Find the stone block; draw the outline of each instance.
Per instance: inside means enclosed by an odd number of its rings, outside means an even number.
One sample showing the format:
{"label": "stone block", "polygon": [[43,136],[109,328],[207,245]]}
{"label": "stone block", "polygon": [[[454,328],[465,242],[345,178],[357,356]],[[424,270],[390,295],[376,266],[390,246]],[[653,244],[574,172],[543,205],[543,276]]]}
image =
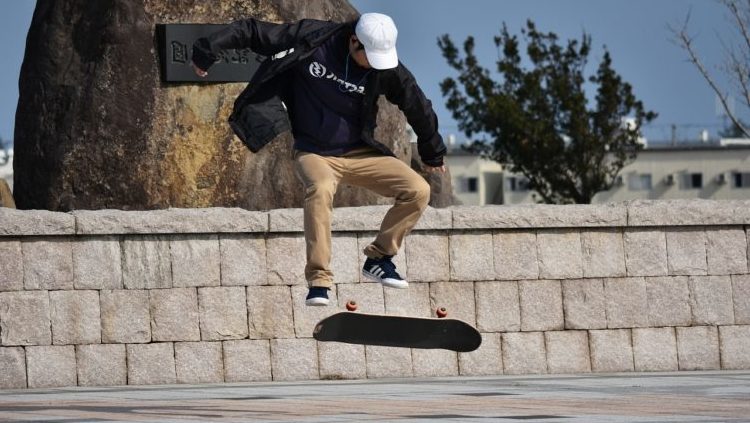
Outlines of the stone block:
{"label": "stone block", "polygon": [[23,284],[23,257],[22,253],[21,242],[17,240],[0,238],[0,269],[3,269],[0,273],[0,291],[19,291],[24,289]]}
{"label": "stone block", "polygon": [[472,206],[452,207],[454,228],[551,228],[574,227],[619,227],[627,225],[627,210],[624,204],[609,203],[598,205],[545,205],[537,204],[490,206]]}
{"label": "stone block", "polygon": [[198,288],[199,316],[201,339],[205,341],[210,341],[248,338],[248,314],[245,287],[238,286],[236,287],[212,287]]}
{"label": "stone block", "polygon": [[520,331],[521,323],[518,283],[514,281],[505,281],[501,282],[475,282],[476,304],[477,328],[480,332],[507,332]]}
{"label": "stone block", "polygon": [[39,291],[27,292],[19,291],[0,293],[0,345],[8,346],[27,345],[51,345],[50,308],[49,295],[47,291]]}
{"label": "stone block", "polygon": [[628,276],[663,276],[668,274],[668,265],[666,236],[663,230],[655,229],[625,228],[623,236],[626,267]]}
{"label": "stone block", "polygon": [[26,348],[27,375],[29,388],[72,387],[77,385],[76,359],[74,346],[70,345],[68,346],[30,346]]}
{"label": "stone block", "polygon": [[149,292],[145,290],[104,290],[100,291],[102,343],[146,343],[151,341],[151,332],[149,302]]}
{"label": "stone block", "polygon": [[674,276],[670,277],[661,277],[645,278],[646,286],[648,310],[648,318],[649,326],[655,327],[672,326],[689,326],[692,320],[690,302],[690,293],[688,285],[688,278],[685,276]]}
{"label": "stone block", "polygon": [[731,280],[730,276],[691,276],[688,281],[690,292],[690,300],[692,312],[692,321],[693,325],[730,325],[734,323],[734,318]]}
{"label": "stone block", "polygon": [[428,207],[423,213],[420,219],[415,226],[415,230],[419,231],[428,230],[438,230],[453,229],[453,214],[451,208],[438,208]]}
{"label": "stone block", "polygon": [[189,236],[177,236],[171,239],[170,246],[172,265],[172,279],[173,287],[197,287],[220,286],[220,249],[217,235],[191,235]]}
{"label": "stone block", "polygon": [[746,222],[747,216],[747,201],[725,200],[685,199],[677,199],[673,200],[637,200],[628,202],[628,226],[664,226],[721,225],[742,224]]}
{"label": "stone block", "polygon": [[319,342],[318,346],[320,366],[320,379],[327,380],[362,379],[366,378],[365,346],[331,342]]}
{"label": "stone block", "polygon": [[175,354],[176,377],[177,383],[201,384],[204,383],[219,383],[224,381],[224,372],[221,342],[178,342],[174,344]]}
{"label": "stone block", "polygon": [[735,324],[742,325],[750,324],[750,275],[731,275],[732,287]]}
{"label": "stone block", "polygon": [[170,243],[167,238],[156,236],[127,236],[121,240],[123,284],[126,289],[147,289],[172,288],[172,270],[170,248]]}
{"label": "stone block", "polygon": [[267,212],[251,211],[238,208],[173,208],[162,210],[138,211],[107,210],[85,211],[73,211],[76,221],[77,234],[85,235],[108,234],[170,234],[181,233],[185,234],[196,233],[238,233],[265,232],[268,228],[268,216]]}
{"label": "stone block", "polygon": [[539,278],[539,266],[537,248],[537,240],[536,233],[532,231],[500,231],[494,233],[493,240],[495,275],[495,279],[504,280],[535,279]]}
{"label": "stone block", "polygon": [[244,382],[271,381],[272,377],[270,353],[270,342],[267,340],[232,340],[223,342],[224,378],[226,382]]}
{"label": "stone block", "polygon": [[508,375],[519,374],[543,374],[547,373],[546,355],[544,334],[541,332],[515,332],[502,334],[502,357],[504,368],[504,374]]}
{"label": "stone block", "polygon": [[221,286],[254,286],[267,284],[266,249],[265,239],[262,235],[229,234],[220,236],[221,272]]}
{"label": "stone block", "polygon": [[0,389],[12,389],[27,388],[27,383],[25,350],[21,347],[0,348]]}
{"label": "stone block", "polygon": [[647,371],[674,371],[678,370],[678,364],[676,340],[674,328],[668,327],[666,328],[649,328],[633,329],[633,344],[634,362],[635,370],[640,372]]}
{"label": "stone block", "polygon": [[405,278],[410,282],[420,282],[447,281],[450,277],[450,266],[449,237],[446,233],[438,232],[417,232],[408,236],[405,241],[405,245],[406,259],[408,263],[408,272]]}
{"label": "stone block", "polygon": [[[359,233],[357,239],[359,256],[358,269],[362,269],[367,258],[364,254],[364,249],[375,240],[377,233],[373,232],[367,232],[363,233]],[[393,263],[395,264],[400,275],[407,275],[408,271],[406,255],[403,247],[400,252],[392,258]],[[363,276],[360,271],[359,273],[361,282],[372,282],[371,280]]]}
{"label": "stone block", "polygon": [[745,370],[750,369],[750,354],[747,353],[750,351],[750,326],[745,325],[739,326],[719,326],[719,333],[722,370]]}
{"label": "stone block", "polygon": [[82,237],[72,243],[74,278],[74,285],[76,289],[123,289],[120,243],[118,237]]}
{"label": "stone block", "polygon": [[720,363],[719,343],[718,328],[710,326],[700,326],[696,327],[676,327],[677,340],[678,362],[680,370],[717,370],[721,368]]}
{"label": "stone block", "polygon": [[99,292],[91,290],[85,291],[50,291],[50,313],[53,344],[59,345],[80,344],[96,344],[101,342],[101,316],[99,300]]}
{"label": "stone block", "polygon": [[666,231],[669,275],[707,275],[706,242],[706,231],[702,228],[672,228]]}
{"label": "stone block", "polygon": [[284,234],[282,235],[270,234],[266,242],[267,248],[267,257],[268,283],[274,285],[291,285],[306,286],[305,274],[306,256],[306,248],[304,236],[300,234]]}
{"label": "stone block", "polygon": [[24,260],[24,286],[26,290],[68,290],[73,289],[74,285],[72,250],[72,244],[69,238],[31,238],[22,242],[22,252]]}
{"label": "stone block", "polygon": [[247,307],[249,314],[249,338],[254,339],[295,338],[293,305],[291,288],[287,286],[259,286],[247,288]]}
{"label": "stone block", "polygon": [[333,234],[331,250],[332,251],[331,262],[331,267],[334,277],[334,282],[338,284],[345,283],[355,283],[360,281],[359,252],[357,238],[356,234]]}
{"label": "stone block", "polygon": [[176,373],[174,349],[173,343],[167,342],[165,343],[135,344],[126,346],[127,361],[128,367],[128,385],[173,384],[177,382]]}
{"label": "stone block", "polygon": [[566,279],[579,278],[583,277],[583,268],[582,247],[580,233],[576,230],[562,229],[564,230],[550,230],[540,231],[537,235],[538,252],[539,260],[539,277],[546,279]]}
{"label": "stone block", "polygon": [[165,341],[200,341],[198,302],[196,288],[172,288],[174,289],[150,290],[150,309],[152,340],[156,342]]}
{"label": "stone block", "polygon": [[481,333],[482,337],[482,343],[478,349],[471,352],[458,354],[459,360],[459,372],[461,376],[472,376],[499,375],[503,374],[503,368],[501,342],[501,333]]}
{"label": "stone block", "polygon": [[288,209],[273,209],[268,212],[269,220],[269,232],[283,232],[287,233],[294,232],[304,232],[304,214],[302,208],[290,208]]}
{"label": "stone block", "polygon": [[403,290],[383,287],[380,283],[374,283],[342,284],[337,286],[338,307],[343,309],[348,301],[355,301],[357,304],[357,311],[364,313],[384,314],[385,310],[384,290],[405,291]]}
{"label": "stone block", "polygon": [[458,231],[450,234],[450,272],[451,280],[458,281],[473,281],[494,280],[495,276],[493,244],[493,235],[489,232],[485,231],[471,232],[462,232]]}
{"label": "stone block", "polygon": [[586,278],[599,277],[621,277],[626,275],[625,258],[622,232],[618,229],[594,229],[581,232],[583,275]]}
{"label": "stone block", "polygon": [[407,348],[399,348],[376,346],[368,346],[366,348],[366,357],[367,379],[401,377],[413,377],[414,373],[412,361],[412,350]]}
{"label": "stone block", "polygon": [[545,333],[547,365],[549,373],[586,373],[591,372],[591,364],[590,360],[588,336],[586,331],[554,331]]}
{"label": "stone block", "polygon": [[728,227],[722,228],[710,228],[706,230],[707,267],[708,275],[719,275],[744,274],[748,272],[748,243],[744,229],[741,227],[732,228]]}
{"label": "stone block", "polygon": [[[318,322],[324,318],[341,311],[334,307],[330,306],[326,307],[311,307],[305,305],[305,298],[309,289],[304,286],[291,286],[292,299],[291,298],[294,315],[295,336],[298,338],[312,338],[313,329]],[[328,292],[330,304],[338,304],[337,289],[334,288]]]}
{"label": "stone block", "polygon": [[0,237],[5,236],[27,236],[50,235],[71,235],[75,234],[75,218],[69,213],[54,212],[41,210],[19,210],[0,207]]}
{"label": "stone block", "polygon": [[448,313],[448,317],[464,321],[473,326],[476,326],[476,317],[474,288],[474,284],[470,283],[454,282],[438,282],[430,284],[430,301],[432,312],[431,316],[435,317],[435,310],[441,307],[445,307]]}
{"label": "stone block", "polygon": [[648,326],[648,309],[646,283],[644,278],[640,277],[630,278],[604,279],[604,288],[606,303],[607,328],[627,328],[644,327]]}
{"label": "stone block", "polygon": [[78,384],[81,386],[106,386],[127,385],[126,346],[122,344],[102,345],[76,345],[76,355]]}
{"label": "stone block", "polygon": [[605,300],[604,285],[602,279],[574,279],[572,280],[563,280],[562,284],[564,316],[566,329],[603,329],[607,327],[605,304]]}
{"label": "stone block", "polygon": [[449,350],[429,349],[412,349],[413,372],[415,377],[445,377],[458,375],[458,360],[457,353]]}
{"label": "stone block", "polygon": [[430,293],[429,284],[425,284],[416,283],[410,285],[408,289],[401,289],[383,288],[384,299],[385,303],[385,314],[391,314],[418,317],[424,317],[431,316]]}
{"label": "stone block", "polygon": [[319,379],[319,371],[317,343],[313,338],[308,339],[274,339],[270,341],[271,347],[271,356],[273,376],[274,381],[306,380]]}
{"label": "stone block", "polygon": [[589,331],[589,339],[592,371],[597,372],[629,372],[634,370],[633,352],[631,336],[631,330],[620,329],[618,330],[595,330]]}
{"label": "stone block", "polygon": [[521,331],[535,331],[562,330],[564,326],[562,295],[561,282],[556,280],[540,280],[536,281],[519,281],[519,291],[521,318]]}

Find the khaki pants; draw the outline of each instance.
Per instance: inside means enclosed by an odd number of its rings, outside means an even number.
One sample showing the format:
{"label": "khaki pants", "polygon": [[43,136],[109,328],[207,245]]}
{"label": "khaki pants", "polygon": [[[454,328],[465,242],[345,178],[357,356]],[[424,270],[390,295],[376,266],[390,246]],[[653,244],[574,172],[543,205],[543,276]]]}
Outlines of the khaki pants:
{"label": "khaki pants", "polygon": [[307,263],[305,269],[305,276],[309,286],[325,287],[330,288],[333,284],[333,275],[330,267],[331,257],[331,221],[333,198],[339,183],[363,187],[384,196],[395,198],[395,204],[387,213],[382,221],[379,233],[373,242],[365,248],[364,254],[372,258],[396,254],[401,246],[406,235],[415,225],[429,203],[430,191],[429,184],[417,173],[397,158],[383,155],[369,148],[355,150],[341,157],[322,156],[311,153],[295,152],[295,169],[304,187],[304,223]]}

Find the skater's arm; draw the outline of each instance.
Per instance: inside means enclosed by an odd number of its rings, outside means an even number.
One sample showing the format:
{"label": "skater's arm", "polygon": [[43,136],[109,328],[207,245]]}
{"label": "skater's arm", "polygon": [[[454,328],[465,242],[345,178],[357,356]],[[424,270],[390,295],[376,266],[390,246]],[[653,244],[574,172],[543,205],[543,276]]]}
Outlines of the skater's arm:
{"label": "skater's arm", "polygon": [[386,94],[387,99],[397,105],[404,113],[408,122],[417,136],[417,145],[419,154],[423,163],[428,166],[430,171],[444,171],[443,158],[447,150],[442,138],[438,131],[438,120],[431,103],[417,84],[415,78],[403,65],[399,65],[390,81]]}
{"label": "skater's arm", "polygon": [[[217,61],[221,50],[250,48],[254,52],[266,56],[270,56],[294,47],[301,37],[313,30],[321,27],[322,21],[307,19],[292,23],[278,24],[250,18],[233,22],[223,29],[203,38],[198,39],[193,46],[193,55],[192,59],[194,67],[200,76],[204,76],[211,66]],[[203,75],[197,71],[203,71]]]}

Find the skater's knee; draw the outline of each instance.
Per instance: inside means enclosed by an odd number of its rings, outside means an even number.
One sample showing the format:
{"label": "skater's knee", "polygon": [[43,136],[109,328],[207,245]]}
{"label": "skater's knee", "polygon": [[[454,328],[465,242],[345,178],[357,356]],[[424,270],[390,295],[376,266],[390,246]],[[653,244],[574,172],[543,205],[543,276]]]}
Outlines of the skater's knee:
{"label": "skater's knee", "polygon": [[430,186],[423,178],[416,179],[399,197],[400,201],[412,201],[418,204],[423,208],[426,207],[429,202],[430,196]]}
{"label": "skater's knee", "polygon": [[323,179],[308,183],[305,187],[305,199],[316,198],[332,198],[336,190],[336,184],[335,180],[331,179]]}

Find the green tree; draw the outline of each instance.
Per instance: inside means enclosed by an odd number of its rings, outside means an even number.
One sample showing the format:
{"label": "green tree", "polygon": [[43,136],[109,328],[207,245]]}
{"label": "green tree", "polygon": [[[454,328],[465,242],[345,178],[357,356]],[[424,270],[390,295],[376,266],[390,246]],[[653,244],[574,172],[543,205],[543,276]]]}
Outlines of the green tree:
{"label": "green tree", "polygon": [[[530,189],[536,191],[544,203],[590,203],[596,193],[612,187],[619,172],[629,161],[635,159],[641,145],[638,141],[641,126],[655,118],[657,114],[645,110],[643,104],[634,97],[632,87],[614,71],[610,54],[606,50],[596,73],[587,79],[596,88],[595,105],[589,109],[585,88],[587,80],[584,73],[591,47],[591,37],[584,33],[581,40],[569,40],[565,46],[559,45],[557,34],[539,32],[532,21],[528,21],[523,33],[530,69],[523,68],[520,38],[510,34],[504,23],[500,36],[494,38],[499,53],[497,69],[501,80],[495,81],[488,70],[480,65],[475,53],[473,36],[466,39],[462,55],[448,35],[441,36],[437,43],[449,65],[459,73],[457,79],[447,77],[441,84],[442,93],[447,99],[447,106],[467,137],[481,136],[484,140],[473,142],[469,149],[507,166],[512,172],[524,175],[528,180]],[[624,124],[626,118],[631,118],[630,124]]]}

